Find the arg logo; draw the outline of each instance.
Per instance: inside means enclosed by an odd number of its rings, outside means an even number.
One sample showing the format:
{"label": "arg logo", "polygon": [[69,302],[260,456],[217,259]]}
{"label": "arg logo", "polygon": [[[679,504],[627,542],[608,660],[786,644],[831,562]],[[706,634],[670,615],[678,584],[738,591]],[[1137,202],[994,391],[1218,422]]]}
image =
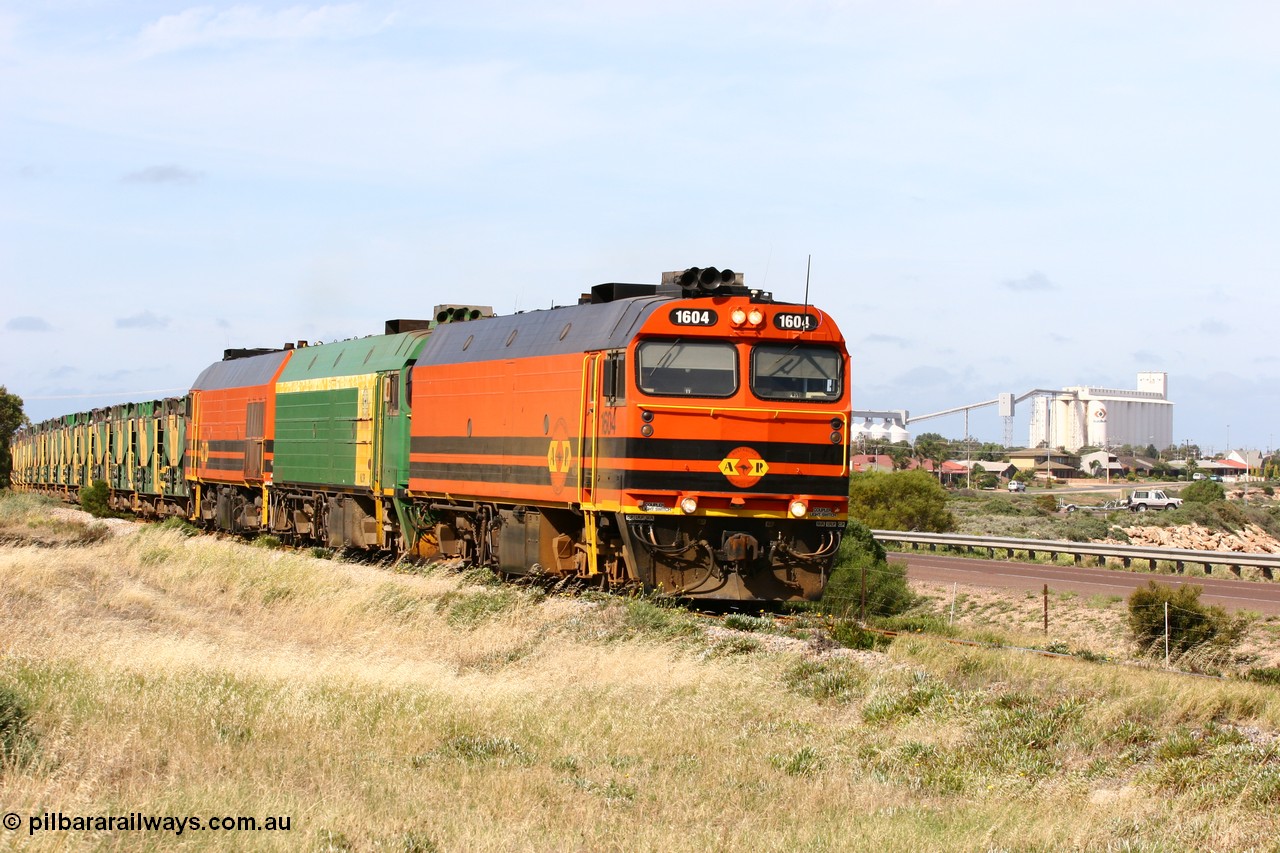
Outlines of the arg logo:
{"label": "arg logo", "polygon": [[719,464],[719,469],[734,486],[741,488],[749,488],[755,485],[770,470],[767,462],[752,448],[744,446],[733,449]]}

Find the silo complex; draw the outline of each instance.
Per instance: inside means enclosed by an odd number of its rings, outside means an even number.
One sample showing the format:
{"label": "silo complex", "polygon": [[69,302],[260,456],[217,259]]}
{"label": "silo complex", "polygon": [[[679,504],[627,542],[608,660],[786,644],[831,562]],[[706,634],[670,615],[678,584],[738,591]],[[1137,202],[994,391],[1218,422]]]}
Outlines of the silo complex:
{"label": "silo complex", "polygon": [[1150,445],[1163,449],[1173,444],[1173,403],[1167,399],[1167,372],[1140,372],[1137,377],[1137,390],[1122,390],[1089,386],[1068,387],[1051,397],[1043,396],[1034,399],[1029,434],[1029,446],[1034,447],[1046,442],[1052,447],[1074,452],[1087,445],[1104,448],[1128,445],[1143,447]]}

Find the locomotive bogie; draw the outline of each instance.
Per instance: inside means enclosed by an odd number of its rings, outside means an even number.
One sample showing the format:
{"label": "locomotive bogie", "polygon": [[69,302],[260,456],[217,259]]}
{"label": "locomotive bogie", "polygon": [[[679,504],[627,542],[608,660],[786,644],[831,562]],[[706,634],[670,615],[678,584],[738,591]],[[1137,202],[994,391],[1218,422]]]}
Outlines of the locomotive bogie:
{"label": "locomotive bogie", "polygon": [[645,583],[681,596],[737,600],[813,600],[820,596],[832,561],[840,542],[844,523],[835,521],[807,522],[761,518],[687,517],[629,514],[624,516],[624,537],[630,553],[636,555],[639,574]]}

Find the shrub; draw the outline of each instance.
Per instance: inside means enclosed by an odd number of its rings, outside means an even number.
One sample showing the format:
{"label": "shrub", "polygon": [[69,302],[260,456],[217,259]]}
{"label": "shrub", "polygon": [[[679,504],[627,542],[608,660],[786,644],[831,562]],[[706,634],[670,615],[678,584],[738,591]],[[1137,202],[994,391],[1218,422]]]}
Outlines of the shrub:
{"label": "shrub", "polygon": [[1107,538],[1109,526],[1106,521],[1102,518],[1076,511],[1065,526],[1064,535],[1068,541],[1077,542],[1089,542]]}
{"label": "shrub", "polygon": [[3,765],[11,761],[19,761],[28,757],[35,744],[35,737],[30,727],[29,712],[23,698],[12,688],[0,686],[0,775],[3,771]]}
{"label": "shrub", "polygon": [[1210,503],[1225,500],[1225,489],[1220,483],[1207,479],[1194,482],[1181,491],[1180,495],[1187,503]]}
{"label": "shrub", "polygon": [[1280,686],[1280,667],[1260,667],[1248,670],[1243,676],[1246,680],[1258,683],[1276,686]]}
{"label": "shrub", "polygon": [[889,616],[904,612],[914,604],[916,599],[907,582],[905,563],[890,563],[882,546],[874,539],[869,528],[855,521],[850,521],[836,558],[835,565],[822,599],[823,609],[845,619],[861,613],[865,582],[866,615],[871,616]]}
{"label": "shrub", "polygon": [[946,508],[947,496],[941,485],[927,471],[917,470],[887,473],[874,471],[855,474],[850,481],[849,516],[874,529],[945,532],[955,529],[955,520],[951,512]]}
{"label": "shrub", "polygon": [[1045,514],[1053,514],[1057,512],[1058,507],[1057,498],[1051,495],[1042,494],[1037,496],[1032,500],[1037,510]]}
{"label": "shrub", "polygon": [[1198,584],[1175,587],[1152,580],[1147,586],[1138,588],[1128,599],[1130,635],[1141,649],[1153,651],[1163,647],[1166,634],[1166,603],[1169,649],[1182,655],[1193,649],[1206,654],[1209,659],[1219,659],[1231,651],[1244,637],[1249,625],[1248,617],[1232,617],[1222,607],[1204,605],[1199,601],[1202,589]]}
{"label": "shrub", "polygon": [[835,621],[830,630],[830,637],[837,643],[846,648],[861,650],[872,650],[885,647],[891,644],[892,639],[879,633],[867,630],[848,618]]}
{"label": "shrub", "polygon": [[870,556],[875,562],[883,562],[887,560],[887,553],[882,545],[874,536],[870,527],[857,521],[851,520],[847,524],[842,540],[840,552],[837,558],[837,566],[841,563],[846,556],[850,557],[859,553],[864,553]]}
{"label": "shrub", "polygon": [[190,538],[199,535],[200,529],[185,519],[177,516],[173,516],[166,519],[157,526],[160,530],[170,530],[178,532],[182,536]]}
{"label": "shrub", "polygon": [[1149,522],[1164,526],[1175,526],[1193,523],[1212,529],[1237,530],[1251,522],[1260,523],[1267,530],[1268,519],[1253,518],[1246,514],[1246,510],[1237,504],[1220,500],[1209,502],[1187,502],[1176,511],[1159,513],[1150,518]]}
{"label": "shrub", "polygon": [[81,490],[80,495],[80,506],[96,518],[111,518],[116,517],[116,513],[109,506],[109,492],[108,485],[105,481],[95,480],[91,485]]}
{"label": "shrub", "polygon": [[766,617],[761,617],[732,613],[725,616],[723,623],[726,628],[750,632],[755,631],[770,631],[774,626],[773,621]]}

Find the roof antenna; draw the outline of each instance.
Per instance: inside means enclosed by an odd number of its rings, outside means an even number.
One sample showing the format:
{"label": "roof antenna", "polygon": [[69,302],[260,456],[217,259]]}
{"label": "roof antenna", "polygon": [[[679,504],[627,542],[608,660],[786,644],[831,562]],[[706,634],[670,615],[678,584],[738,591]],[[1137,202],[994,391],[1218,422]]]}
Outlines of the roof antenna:
{"label": "roof antenna", "polygon": [[[806,270],[806,278],[804,300],[804,308],[803,312],[806,316],[809,302],[809,288],[812,256],[809,253]],[[808,320],[802,321],[807,325]]]}

